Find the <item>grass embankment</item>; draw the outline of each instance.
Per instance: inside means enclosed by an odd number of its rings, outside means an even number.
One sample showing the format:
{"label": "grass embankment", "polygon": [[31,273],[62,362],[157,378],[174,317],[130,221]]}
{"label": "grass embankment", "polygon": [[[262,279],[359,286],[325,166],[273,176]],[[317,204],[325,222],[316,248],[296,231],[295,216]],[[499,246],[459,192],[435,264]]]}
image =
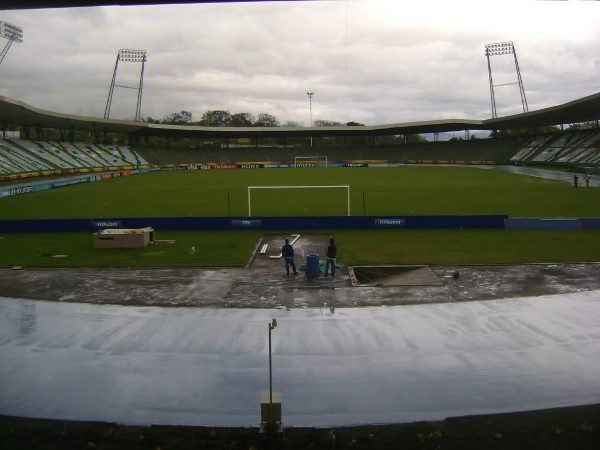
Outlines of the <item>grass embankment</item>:
{"label": "grass embankment", "polygon": [[507,414],[450,418],[440,422],[425,422],[394,425],[363,426],[329,429],[301,428],[287,428],[282,439],[269,442],[260,436],[256,428],[175,427],[160,426],[136,427],[113,424],[25,419],[0,416],[0,441],[4,450],[29,450],[34,449],[57,450],[93,449],[100,450],[164,450],[225,449],[238,450],[277,448],[289,450],[322,449],[362,449],[411,449],[482,450],[491,449],[534,450],[562,449],[577,450],[597,450],[600,446],[600,405],[586,406]]}
{"label": "grass embankment", "polygon": [[[600,230],[371,230],[324,230],[323,233],[334,232],[338,245],[338,262],[346,264],[493,264],[518,263],[600,261]],[[46,268],[77,267],[189,267],[245,266],[263,232],[258,231],[157,231],[157,239],[174,239],[175,244],[161,243],[141,249],[93,249],[91,233],[9,233],[0,235],[0,267],[20,266]],[[65,257],[55,257],[51,255],[68,255]]]}
{"label": "grass embankment", "polygon": [[[90,218],[131,217],[246,216],[248,212],[247,185],[351,185],[351,215],[444,215],[505,214],[514,217],[600,217],[600,188],[574,188],[567,183],[493,171],[461,167],[402,167],[398,168],[338,168],[187,171],[158,172],[78,185],[1,199],[0,219]],[[342,189],[256,190],[252,194],[252,215],[304,216],[347,215],[346,191]]]}

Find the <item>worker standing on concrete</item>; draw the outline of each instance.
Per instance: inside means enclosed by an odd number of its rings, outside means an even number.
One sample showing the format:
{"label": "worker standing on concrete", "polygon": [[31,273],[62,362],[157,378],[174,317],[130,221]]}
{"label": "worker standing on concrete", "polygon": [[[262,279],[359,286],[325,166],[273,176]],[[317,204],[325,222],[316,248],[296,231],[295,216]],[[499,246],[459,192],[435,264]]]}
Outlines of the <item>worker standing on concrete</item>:
{"label": "worker standing on concrete", "polygon": [[281,250],[282,255],[285,261],[286,270],[288,277],[290,273],[290,265],[293,270],[293,274],[297,274],[296,266],[294,260],[294,250],[292,245],[290,244],[289,239],[285,239],[285,243]]}
{"label": "worker standing on concrete", "polygon": [[333,237],[330,237],[329,244],[326,251],[326,260],[324,276],[327,277],[328,275],[330,265],[331,267],[331,273],[332,277],[335,277],[336,262],[336,258],[337,248]]}

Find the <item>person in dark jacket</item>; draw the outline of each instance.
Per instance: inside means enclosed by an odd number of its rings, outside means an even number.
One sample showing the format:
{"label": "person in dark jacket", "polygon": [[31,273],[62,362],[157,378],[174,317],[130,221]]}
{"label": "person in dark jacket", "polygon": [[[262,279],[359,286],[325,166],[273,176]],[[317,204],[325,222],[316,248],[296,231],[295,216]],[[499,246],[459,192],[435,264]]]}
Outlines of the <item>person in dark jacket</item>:
{"label": "person in dark jacket", "polygon": [[325,271],[324,276],[327,277],[328,275],[330,265],[331,267],[331,274],[333,278],[335,275],[336,262],[336,258],[337,248],[333,237],[330,237],[329,244],[326,251],[326,258]]}
{"label": "person in dark jacket", "polygon": [[294,260],[294,250],[292,245],[290,244],[289,239],[285,239],[285,243],[281,250],[282,256],[284,257],[287,275],[289,275],[290,271],[290,266],[292,267],[294,275],[298,273],[296,267]]}

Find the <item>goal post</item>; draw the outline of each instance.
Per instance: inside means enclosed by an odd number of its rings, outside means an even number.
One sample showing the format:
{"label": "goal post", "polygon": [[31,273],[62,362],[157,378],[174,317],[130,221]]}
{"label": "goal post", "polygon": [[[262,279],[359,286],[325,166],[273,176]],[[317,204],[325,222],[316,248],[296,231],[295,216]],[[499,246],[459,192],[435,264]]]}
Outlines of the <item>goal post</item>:
{"label": "goal post", "polygon": [[320,162],[322,163],[324,160],[325,167],[328,167],[328,157],[325,155],[315,155],[313,156],[295,156],[294,162],[294,166],[295,165],[301,164],[304,160],[304,162],[313,162],[316,164]]}
{"label": "goal post", "polygon": [[252,190],[278,189],[346,189],[347,211],[347,216],[350,216],[350,185],[297,185],[295,186],[247,186],[248,208],[248,217],[252,217]]}

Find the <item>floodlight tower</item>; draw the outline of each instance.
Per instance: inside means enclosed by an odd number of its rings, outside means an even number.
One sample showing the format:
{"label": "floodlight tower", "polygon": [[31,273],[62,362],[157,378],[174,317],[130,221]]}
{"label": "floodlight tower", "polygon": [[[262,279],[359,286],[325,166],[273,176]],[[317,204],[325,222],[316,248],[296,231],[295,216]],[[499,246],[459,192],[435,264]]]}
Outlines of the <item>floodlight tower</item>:
{"label": "floodlight tower", "polygon": [[[131,89],[137,89],[138,93],[137,100],[137,104],[135,117],[134,121],[141,121],[141,108],[143,85],[143,78],[145,63],[147,59],[146,56],[146,50],[120,49],[118,52],[115,64],[114,70],[104,114],[104,118],[108,119],[110,115],[110,110],[112,102],[113,92],[115,87]],[[115,84],[119,61],[127,62],[140,63],[141,61],[141,69],[138,87],[126,86]]]}
{"label": "floodlight tower", "polygon": [[[496,118],[497,116],[494,87],[508,85],[518,84],[520,92],[523,112],[528,112],[528,107],[517,57],[515,48],[513,42],[502,42],[498,43],[485,44],[485,53],[487,58],[490,90],[492,113],[492,118]],[[510,54],[514,55],[514,60],[517,77],[517,82],[507,83],[495,85],[493,83],[491,64],[490,60],[490,56],[505,55]]]}
{"label": "floodlight tower", "polygon": [[0,36],[7,39],[8,41],[0,53],[0,64],[1,64],[11,46],[14,42],[21,43],[23,42],[23,30],[19,27],[0,20]]}
{"label": "floodlight tower", "polygon": [[[314,92],[307,92],[307,95],[309,99],[309,116],[310,122],[309,126],[311,127],[313,126],[312,115],[312,98],[314,94]],[[313,145],[313,139],[311,134],[310,143],[311,148]]]}

